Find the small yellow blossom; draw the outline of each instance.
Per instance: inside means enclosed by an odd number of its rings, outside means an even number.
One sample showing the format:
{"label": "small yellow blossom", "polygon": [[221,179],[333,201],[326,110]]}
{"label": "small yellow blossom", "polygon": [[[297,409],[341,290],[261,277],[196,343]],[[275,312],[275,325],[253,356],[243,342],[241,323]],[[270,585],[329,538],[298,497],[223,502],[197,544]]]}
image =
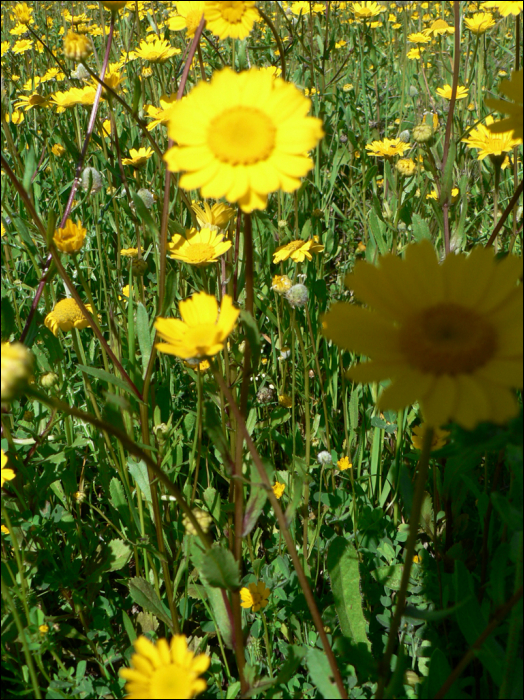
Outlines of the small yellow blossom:
{"label": "small yellow blossom", "polygon": [[281,498],[284,492],[285,488],[285,484],[281,483],[277,481],[272,487],[272,489],[276,498],[279,499]]}
{"label": "small yellow blossom", "polygon": [[[444,99],[451,100],[452,94],[452,86],[446,83],[443,88],[437,88],[436,93]],[[460,100],[465,99],[468,95],[468,89],[464,86],[459,85],[457,88],[457,93],[456,100]]]}
{"label": "small yellow blossom", "polygon": [[131,248],[127,249],[122,249],[119,254],[123,257],[136,258],[138,257],[138,249],[136,248]]}
{"label": "small yellow blossom", "polygon": [[291,408],[293,404],[292,398],[288,395],[286,394],[282,394],[278,396],[278,402],[280,406],[287,408]]}
{"label": "small yellow blossom", "polygon": [[87,231],[78,219],[75,225],[72,220],[73,219],[68,218],[64,227],[55,230],[53,240],[58,250],[63,253],[70,254],[75,254],[79,252],[83,246]]}
{"label": "small yellow blossom", "polygon": [[47,634],[49,631],[49,627],[47,624],[43,624],[39,626],[39,632],[43,635]]}
{"label": "small yellow blossom", "polygon": [[252,608],[252,612],[257,612],[262,608],[266,607],[270,591],[265,585],[263,581],[259,581],[256,585],[255,583],[250,583],[248,588],[245,587],[240,590],[241,604],[242,608]]}
{"label": "small yellow blossom", "polygon": [[64,39],[64,55],[69,59],[77,61],[85,60],[92,52],[92,44],[90,39],[84,35],[73,32],[75,31],[70,30]]}
{"label": "small yellow blossom", "polygon": [[351,469],[353,465],[352,464],[347,456],[343,456],[340,460],[337,461],[337,465],[339,469],[339,470],[343,471],[349,469]]}
{"label": "small yellow blossom", "polygon": [[377,157],[391,157],[397,155],[402,155],[411,147],[409,143],[406,143],[400,139],[388,139],[386,138],[381,141],[374,141],[370,144],[366,145],[366,149],[370,155]]}
{"label": "small yellow blossom", "polygon": [[3,488],[5,482],[8,481],[13,480],[16,476],[14,471],[6,466],[8,462],[8,458],[3,449],[1,451],[1,487]]}
{"label": "small yellow blossom", "polygon": [[416,171],[416,164],[414,160],[410,158],[404,158],[399,160],[396,164],[396,168],[400,175],[404,177],[409,177],[413,175]]}
{"label": "small yellow blossom", "polygon": [[1,344],[1,399],[2,403],[12,401],[28,382],[31,374],[34,359],[33,355],[22,343],[16,342],[11,343],[5,342]]}
{"label": "small yellow blossom", "polygon": [[60,157],[66,152],[66,150],[62,145],[58,144],[54,144],[51,149],[51,151],[55,156]]}
{"label": "small yellow blossom", "polygon": [[130,149],[130,157],[122,159],[123,165],[130,165],[137,169],[140,168],[147,163],[148,159],[152,157],[154,151],[149,147],[145,148],[143,147],[139,149]]}
{"label": "small yellow blossom", "polygon": [[319,243],[318,236],[314,236],[311,240],[307,241],[301,240],[294,240],[287,244],[278,247],[273,256],[273,263],[276,263],[290,259],[297,263],[302,262],[307,258],[310,262],[313,258],[313,254],[318,254],[324,250],[324,246]]}
{"label": "small yellow blossom", "polygon": [[[58,302],[50,313],[45,317],[44,324],[56,337],[59,329],[65,332],[74,328],[81,329],[87,328],[89,324],[88,320],[83,314],[75,299],[71,298],[67,298]],[[94,312],[90,303],[85,305],[88,312],[93,316]]]}
{"label": "small yellow blossom", "polygon": [[290,278],[286,275],[274,275],[272,282],[272,290],[281,295],[285,294],[291,288],[293,284]]}

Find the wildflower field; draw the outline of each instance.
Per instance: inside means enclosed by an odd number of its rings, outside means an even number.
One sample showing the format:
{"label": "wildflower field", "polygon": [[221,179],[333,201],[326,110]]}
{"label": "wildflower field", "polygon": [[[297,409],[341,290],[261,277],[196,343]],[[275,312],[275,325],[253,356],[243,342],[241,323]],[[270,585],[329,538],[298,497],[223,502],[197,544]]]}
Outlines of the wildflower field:
{"label": "wildflower field", "polygon": [[15,2],[1,2],[2,494],[2,698],[522,698],[523,467],[522,463],[523,301],[522,272],[523,2]]}

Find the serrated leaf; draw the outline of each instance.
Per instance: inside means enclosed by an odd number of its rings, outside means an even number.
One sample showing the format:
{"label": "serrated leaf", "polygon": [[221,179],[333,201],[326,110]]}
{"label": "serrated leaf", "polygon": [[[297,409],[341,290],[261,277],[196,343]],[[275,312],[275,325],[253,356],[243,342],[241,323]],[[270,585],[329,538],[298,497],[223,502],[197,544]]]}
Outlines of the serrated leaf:
{"label": "serrated leaf", "polygon": [[371,646],[366,633],[366,620],[363,613],[360,589],[360,577],[358,555],[354,545],[341,537],[336,537],[330,545],[327,558],[327,565],[331,581],[331,584],[342,633],[357,644],[364,643],[371,652]]}
{"label": "serrated leaf", "polygon": [[135,603],[141,607],[146,611],[151,613],[164,622],[173,630],[173,624],[168,610],[159,598],[154,588],[149,582],[144,579],[139,577],[135,577],[129,581],[129,590],[131,597]]}
{"label": "serrated leaf", "polygon": [[230,551],[220,547],[212,547],[203,554],[201,561],[201,571],[202,575],[210,586],[235,591],[240,588],[239,566],[233,555]]}

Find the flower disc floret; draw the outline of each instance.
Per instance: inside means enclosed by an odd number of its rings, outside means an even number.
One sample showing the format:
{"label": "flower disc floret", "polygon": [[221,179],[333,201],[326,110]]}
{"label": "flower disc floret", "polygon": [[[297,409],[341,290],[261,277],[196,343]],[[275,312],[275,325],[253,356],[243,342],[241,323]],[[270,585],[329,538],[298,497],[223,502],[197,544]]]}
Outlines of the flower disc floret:
{"label": "flower disc floret", "polygon": [[171,258],[197,266],[204,266],[217,261],[217,259],[231,248],[231,241],[224,241],[224,235],[211,230],[208,228],[204,228],[199,231],[196,229],[192,229],[187,233],[187,237],[176,234],[168,245],[168,253]]}
{"label": "flower disc floret", "polygon": [[235,328],[239,312],[233,305],[233,300],[228,294],[223,297],[219,314],[217,300],[203,291],[180,303],[179,307],[182,320],[174,319],[156,318],[155,327],[161,339],[167,342],[157,344],[156,348],[161,352],[174,355],[183,359],[198,358],[215,355],[223,349],[226,339]]}
{"label": "flower disc floret", "polygon": [[365,383],[393,379],[392,384],[384,390],[379,401],[380,409],[398,410],[419,401],[425,421],[436,427],[452,420],[469,430],[484,420],[501,424],[518,413],[518,405],[511,388],[522,388],[523,330],[523,287],[516,284],[522,274],[522,260],[510,255],[500,261],[495,260],[492,250],[478,247],[469,254],[451,254],[440,264],[430,241],[407,246],[405,260],[393,255],[386,255],[381,259],[379,268],[365,262],[357,262],[353,273],[346,278],[346,286],[371,308],[342,303],[334,304],[323,320],[324,334],[339,346],[368,356],[372,361],[352,368],[347,375],[354,380]]}
{"label": "flower disc floret", "polygon": [[252,30],[253,26],[259,15],[254,1],[228,1],[209,2],[205,2],[204,13],[207,28],[221,39],[229,38],[239,39],[243,39],[249,35]]}
{"label": "flower disc floret", "polygon": [[53,240],[58,250],[63,253],[71,254],[75,254],[79,252],[83,246],[87,232],[78,219],[75,224],[71,219],[67,219],[65,226],[62,228],[56,229]]}
{"label": "flower disc floret", "polygon": [[[90,324],[74,298],[67,298],[58,302],[50,313],[46,317],[43,324],[56,336],[59,330],[66,332],[74,328],[79,329],[83,329],[88,327]],[[88,311],[92,316],[94,314],[93,307],[89,304],[84,305]]]}
{"label": "flower disc floret", "polygon": [[312,160],[306,155],[307,151],[315,147],[323,135],[322,124],[319,119],[307,116],[311,102],[294,86],[255,68],[238,74],[227,68],[215,74],[209,83],[200,82],[185,99],[175,104],[170,113],[168,134],[178,144],[166,152],[164,158],[171,172],[185,171],[179,185],[188,190],[200,188],[203,197],[225,198],[230,202],[238,202],[245,212],[266,208],[268,193],[281,189],[289,193],[300,187],[300,180],[313,166]]}
{"label": "flower disc floret", "polygon": [[169,644],[166,639],[160,639],[154,644],[144,636],[140,636],[134,643],[136,653],[131,656],[131,668],[121,669],[119,675],[127,681],[126,686],[127,698],[134,700],[142,700],[146,698],[192,698],[201,693],[207,688],[207,682],[199,676],[209,669],[210,657],[204,654],[196,655],[188,649],[186,636],[182,635],[175,635]]}

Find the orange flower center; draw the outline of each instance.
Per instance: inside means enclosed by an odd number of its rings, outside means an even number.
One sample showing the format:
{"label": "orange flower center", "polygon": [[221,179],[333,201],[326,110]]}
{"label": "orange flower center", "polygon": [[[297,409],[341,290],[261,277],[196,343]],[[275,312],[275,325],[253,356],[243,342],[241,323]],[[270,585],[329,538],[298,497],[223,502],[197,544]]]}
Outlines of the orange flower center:
{"label": "orange flower center", "polygon": [[256,108],[242,106],[238,106],[224,111],[212,120],[209,127],[208,144],[211,150],[220,161],[233,165],[249,165],[268,159],[275,146],[276,129],[270,119],[261,111]]}
{"label": "orange flower center", "polygon": [[451,375],[470,373],[485,365],[495,354],[497,345],[495,329],[482,317],[470,309],[454,303],[441,303],[423,310],[416,315],[400,329],[400,347],[411,364],[423,372],[438,375],[446,374]]}

